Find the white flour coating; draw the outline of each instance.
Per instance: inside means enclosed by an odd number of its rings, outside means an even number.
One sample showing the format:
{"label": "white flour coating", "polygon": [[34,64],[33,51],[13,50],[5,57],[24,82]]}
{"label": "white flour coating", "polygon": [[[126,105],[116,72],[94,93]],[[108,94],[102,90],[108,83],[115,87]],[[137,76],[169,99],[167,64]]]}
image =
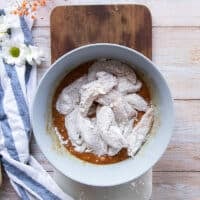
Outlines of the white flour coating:
{"label": "white flour coating", "polygon": [[89,118],[85,117],[82,116],[81,113],[79,113],[77,119],[77,124],[78,130],[80,133],[83,139],[86,144],[87,148],[93,150],[91,151],[98,155],[102,155],[106,154],[107,150],[107,145],[105,142],[98,133],[96,126],[96,120],[90,120]]}
{"label": "white flour coating", "polygon": [[121,98],[121,96],[122,96],[120,92],[119,92],[115,89],[112,90],[108,93],[106,95],[102,95],[96,99],[96,102],[100,104],[106,106],[110,106],[111,108],[113,103],[117,98]]}
{"label": "white flour coating", "polygon": [[[101,60],[96,62],[89,68],[88,73],[75,81],[64,89],[59,96],[56,104],[56,108],[60,113],[65,115],[65,126],[68,131],[69,139],[77,152],[91,152],[97,155],[107,155],[114,156],[123,148],[127,148],[129,156],[134,156],[135,154],[141,146],[150,130],[153,122],[153,108],[144,99],[144,98],[135,93],[142,88],[142,83],[136,76],[134,70],[125,64],[115,60]],[[139,123],[135,126],[134,124],[138,111],[143,111],[145,113]],[[62,139],[57,130],[56,132],[62,144],[63,143]]]}
{"label": "white flour coating", "polygon": [[78,109],[79,108],[75,108],[71,113],[65,116],[65,127],[66,127],[68,132],[69,138],[71,141],[73,145],[81,145],[83,142],[82,138],[80,136],[80,132],[78,130],[77,125]]}
{"label": "white flour coating", "polygon": [[56,126],[54,129],[56,134],[58,138],[60,143],[64,145],[68,144],[68,140],[64,140],[64,139],[63,135],[62,137],[58,130]]}
{"label": "white flour coating", "polygon": [[119,77],[118,80],[117,90],[121,93],[124,94],[132,93],[136,92],[140,90],[142,86],[142,82],[138,80],[137,80],[136,84],[134,84],[126,78],[126,76],[122,77]]}
{"label": "white flour coating", "polygon": [[146,136],[148,133],[150,129],[153,122],[153,116],[154,116],[153,112],[153,108],[149,108],[143,116],[141,120],[133,129],[131,134],[127,137],[128,145],[129,145],[128,150],[128,155],[130,156],[134,156],[137,151],[141,146],[142,144],[145,140]]}
{"label": "white flour coating", "polygon": [[114,149],[120,148],[120,149],[127,146],[126,143],[126,141],[117,123],[116,123],[114,114],[111,108],[107,106],[103,106],[98,110],[96,118],[97,120],[96,124],[98,133],[99,133],[103,140],[111,147],[116,148]]}
{"label": "white flour coating", "polygon": [[125,96],[125,100],[134,108],[139,111],[143,111],[145,112],[148,108],[148,104],[144,99],[144,98],[137,94],[130,94]]}
{"label": "white flour coating", "polygon": [[122,148],[117,148],[117,149],[110,147],[108,147],[108,149],[107,153],[109,156],[113,156],[117,154],[121,149]]}
{"label": "white flour coating", "polygon": [[81,96],[79,108],[81,113],[83,116],[87,116],[89,110],[94,100],[98,98],[101,95],[107,94],[113,87],[117,85],[117,78],[112,75],[106,72],[99,72],[97,73],[96,74],[97,80],[92,81],[87,84],[83,85],[80,90],[80,94]]}
{"label": "white flour coating", "polygon": [[102,105],[111,107],[113,110],[115,114],[116,121],[119,123],[126,123],[132,118],[137,115],[137,113],[135,109],[130,105],[125,100],[124,96],[118,91],[115,88],[108,93],[109,94],[103,95],[95,101]]}
{"label": "white flour coating", "polygon": [[129,120],[129,122],[125,124],[120,124],[120,128],[122,132],[122,135],[126,138],[130,135],[133,129],[134,119],[130,119],[132,120]]}
{"label": "white flour coating", "polygon": [[100,71],[104,71],[114,75],[117,77],[126,77],[131,83],[136,84],[137,78],[135,73],[133,69],[126,64],[116,60],[102,60],[98,61],[93,64],[92,65],[89,70],[88,76],[88,80],[91,81],[95,80],[96,73]]}
{"label": "white flour coating", "polygon": [[79,91],[82,86],[88,82],[87,76],[85,75],[78,79],[68,86],[64,88],[59,96],[57,101],[56,104],[56,108],[61,114],[66,115],[70,113],[75,107],[75,106],[79,104],[80,100],[80,96]]}
{"label": "white flour coating", "polygon": [[134,109],[126,102],[125,102],[123,98],[117,98],[113,103],[112,108],[115,114],[116,121],[120,124],[127,124],[130,118],[133,118],[131,117],[136,116],[136,113]]}

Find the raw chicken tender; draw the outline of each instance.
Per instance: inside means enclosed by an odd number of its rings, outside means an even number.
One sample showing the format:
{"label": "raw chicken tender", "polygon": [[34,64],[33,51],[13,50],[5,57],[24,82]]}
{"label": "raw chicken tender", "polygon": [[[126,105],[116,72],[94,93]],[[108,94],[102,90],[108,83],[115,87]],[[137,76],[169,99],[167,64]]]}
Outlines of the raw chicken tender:
{"label": "raw chicken tender", "polygon": [[77,125],[78,108],[75,109],[69,114],[65,116],[65,126],[68,132],[69,139],[71,140],[72,144],[76,146],[77,145],[81,145],[82,141],[83,142],[81,138],[80,137],[80,133],[78,132]]}
{"label": "raw chicken tender", "polygon": [[83,76],[72,83],[68,86],[64,88],[59,96],[57,101],[56,103],[56,107],[57,111],[64,115],[66,115],[70,113],[75,107],[78,103],[79,103],[80,99],[79,91],[82,86],[88,82],[87,76],[85,75]]}
{"label": "raw chicken tender", "polygon": [[112,75],[106,72],[99,72],[96,74],[97,80],[91,82],[82,86],[80,92],[81,97],[80,106],[80,111],[83,116],[87,116],[89,110],[94,100],[95,100],[101,95],[107,94],[113,87],[117,85],[117,78]]}
{"label": "raw chicken tender", "polygon": [[153,108],[149,108],[143,116],[140,122],[136,125],[132,131],[132,132],[128,137],[127,139],[128,143],[128,155],[133,157],[138,150],[141,146],[144,141],[146,136],[150,130],[152,126],[154,113],[153,112]]}
{"label": "raw chicken tender", "polygon": [[84,141],[89,149],[92,149],[93,152],[98,155],[102,155],[106,154],[107,150],[107,145],[102,139],[98,133],[96,128],[96,124],[95,121],[93,121],[86,117],[84,117],[79,113],[77,118],[77,122],[78,130],[80,133]]}
{"label": "raw chicken tender", "polygon": [[88,78],[89,81],[92,81],[96,79],[96,73],[100,71],[105,71],[114,75],[118,77],[126,77],[132,84],[136,84],[137,78],[135,73],[133,69],[126,64],[116,60],[100,60],[91,65],[93,66],[91,66],[89,69]]}
{"label": "raw chicken tender", "polygon": [[97,102],[102,105],[107,106],[111,106],[112,108],[112,104],[117,98],[121,97],[121,93],[114,89],[112,90],[108,93],[106,95],[102,95],[98,98],[96,99],[96,103]]}
{"label": "raw chicken tender", "polygon": [[140,90],[142,86],[142,82],[138,80],[137,80],[136,84],[134,84],[125,77],[119,77],[118,80],[117,90],[121,93],[123,94],[134,93]]}
{"label": "raw chicken tender", "polygon": [[56,103],[56,107],[57,111],[64,115],[66,115],[70,113],[74,108],[74,105],[72,99],[69,95],[70,94],[65,93],[65,90],[63,90],[58,99]]}
{"label": "raw chicken tender", "polygon": [[144,98],[137,94],[128,94],[130,95],[126,95],[125,98],[128,103],[134,108],[139,111],[141,111],[145,112],[148,108],[148,104],[144,99]]}
{"label": "raw chicken tender", "polygon": [[[119,98],[115,100],[112,105],[112,108],[115,114],[115,118],[118,123],[121,124],[126,124],[129,120],[134,114],[134,112],[132,113],[128,112],[130,111],[126,108],[129,106],[125,101],[124,102],[122,98]],[[129,108],[134,111],[131,107]],[[130,117],[129,114],[131,114]]]}
{"label": "raw chicken tender", "polygon": [[108,152],[106,153],[110,156],[113,156],[117,154],[121,149],[122,148],[118,148],[108,147]]}
{"label": "raw chicken tender", "polygon": [[116,122],[114,114],[111,108],[107,106],[104,106],[100,108],[97,113],[97,128],[99,133],[104,141],[110,146],[116,149],[121,149],[121,148],[126,146],[126,141],[122,134],[121,135],[121,131]]}
{"label": "raw chicken tender", "polygon": [[100,96],[96,101],[102,105],[109,106],[113,109],[115,116],[117,122],[121,123],[125,123],[129,121],[132,117],[137,115],[137,113],[135,109],[126,102],[123,95],[118,91],[113,89],[108,94]]}
{"label": "raw chicken tender", "polygon": [[122,130],[122,134],[127,140],[127,138],[132,132],[134,123],[134,119],[130,119],[132,120],[129,120],[129,122],[125,124],[121,124],[120,126],[121,132]]}

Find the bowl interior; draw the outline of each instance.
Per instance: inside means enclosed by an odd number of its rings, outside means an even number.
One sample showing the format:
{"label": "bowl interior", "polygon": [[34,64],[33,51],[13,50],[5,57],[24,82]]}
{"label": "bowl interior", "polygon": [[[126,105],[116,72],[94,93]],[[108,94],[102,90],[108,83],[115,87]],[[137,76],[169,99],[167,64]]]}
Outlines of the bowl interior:
{"label": "bowl interior", "polygon": [[[169,142],[172,133],[173,123],[173,106],[170,92],[165,81],[160,73],[150,61],[140,53],[126,47],[112,44],[95,44],[81,47],[66,54],[57,60],[42,78],[39,84],[32,107],[31,118],[34,134],[37,142],[42,151],[50,162],[61,172],[66,176],[81,183],[96,186],[112,186],[124,183],[135,179],[143,174],[151,168],[161,156],[165,150]],[[47,130],[47,126],[51,107],[51,101],[56,87],[64,76],[73,69],[81,64],[90,60],[94,60],[99,58],[110,58],[119,60],[135,66],[135,71],[140,74],[150,88],[153,103],[156,108],[156,114],[155,121],[148,140],[134,158],[131,158],[118,163],[106,165],[97,165],[84,162],[67,153],[63,154],[53,148],[53,140]]]}

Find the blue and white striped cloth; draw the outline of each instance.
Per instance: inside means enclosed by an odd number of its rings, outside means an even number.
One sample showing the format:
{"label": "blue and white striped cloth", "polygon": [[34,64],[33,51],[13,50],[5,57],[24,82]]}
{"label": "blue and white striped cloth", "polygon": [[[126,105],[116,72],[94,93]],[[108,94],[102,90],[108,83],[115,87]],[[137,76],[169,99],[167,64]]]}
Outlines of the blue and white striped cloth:
{"label": "blue and white striped cloth", "polygon": [[[3,166],[9,178],[12,185],[22,200],[36,199],[45,200],[72,200],[72,198],[66,194],[58,187],[54,181],[43,169],[37,161],[30,155],[29,148],[29,144],[31,136],[31,127],[29,115],[29,106],[36,87],[36,66],[26,65],[27,66],[17,67],[7,64],[0,58],[0,158]],[[31,26],[33,25],[23,17],[16,17],[16,23],[19,23],[19,30],[16,31],[12,37],[16,37],[28,45],[28,44],[32,44]],[[2,10],[0,10],[0,14],[7,14]]]}

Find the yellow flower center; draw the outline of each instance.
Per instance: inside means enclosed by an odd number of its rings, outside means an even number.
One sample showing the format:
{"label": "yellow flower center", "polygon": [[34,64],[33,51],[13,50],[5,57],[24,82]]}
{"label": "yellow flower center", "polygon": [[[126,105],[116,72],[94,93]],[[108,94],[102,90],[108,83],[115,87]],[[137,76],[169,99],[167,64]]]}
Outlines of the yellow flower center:
{"label": "yellow flower center", "polygon": [[20,49],[17,47],[11,47],[9,52],[11,56],[15,57],[19,57],[20,53]]}

